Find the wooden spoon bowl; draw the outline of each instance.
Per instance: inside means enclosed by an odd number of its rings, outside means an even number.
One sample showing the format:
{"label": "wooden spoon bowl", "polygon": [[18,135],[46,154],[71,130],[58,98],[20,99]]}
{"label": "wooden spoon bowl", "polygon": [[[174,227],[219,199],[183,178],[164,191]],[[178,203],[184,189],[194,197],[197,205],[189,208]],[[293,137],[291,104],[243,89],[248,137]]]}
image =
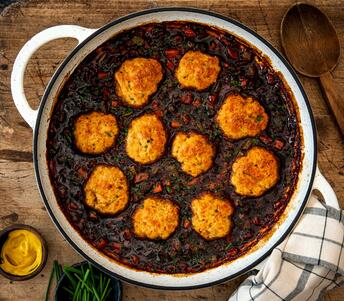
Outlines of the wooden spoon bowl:
{"label": "wooden spoon bowl", "polygon": [[294,68],[301,74],[311,77],[319,77],[324,95],[336,119],[343,136],[344,134],[344,102],[342,101],[338,92],[338,87],[335,83],[330,72],[336,67],[340,56],[340,46],[337,34],[333,26],[327,16],[314,6],[304,3],[295,3],[286,13],[283,18],[280,31],[282,46],[286,55]]}

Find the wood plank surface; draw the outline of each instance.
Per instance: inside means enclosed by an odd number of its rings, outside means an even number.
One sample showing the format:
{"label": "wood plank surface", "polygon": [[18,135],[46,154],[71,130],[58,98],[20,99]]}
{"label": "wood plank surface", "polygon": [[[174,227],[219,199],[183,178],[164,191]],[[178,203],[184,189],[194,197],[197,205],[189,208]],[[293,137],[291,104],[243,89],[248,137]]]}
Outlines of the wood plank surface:
{"label": "wood plank surface", "polygon": [[[97,28],[114,19],[132,12],[153,7],[176,6],[196,7],[211,10],[234,18],[249,26],[271,42],[277,49],[281,49],[279,34],[280,21],[287,8],[296,1],[290,0],[233,1],[225,0],[188,1],[122,0],[101,0],[97,1],[87,0],[66,1],[60,0],[26,0],[10,5],[0,14],[0,209],[0,229],[10,224],[17,222],[29,224],[40,230],[48,242],[49,254],[48,262],[41,274],[31,280],[23,282],[12,282],[0,276],[0,300],[43,300],[46,287],[53,260],[57,259],[63,263],[71,264],[81,260],[80,256],[71,248],[58,232],[49,217],[40,198],[34,176],[32,158],[32,131],[19,115],[12,101],[10,90],[10,75],[13,62],[18,52],[25,42],[36,33],[48,27],[61,24],[75,24],[92,28]],[[300,77],[311,103],[317,124],[319,141],[319,166],[335,190],[343,208],[344,206],[344,142],[322,96],[317,79]],[[25,92],[32,106],[36,107],[48,81],[57,66],[66,55],[76,44],[74,40],[63,39],[51,42],[43,47],[33,56],[25,75]],[[230,294],[245,277],[220,285],[192,291],[172,292],[152,290],[124,284],[124,301],[173,300],[214,300],[218,301],[227,300]],[[308,1],[315,4],[326,13],[336,28],[342,49],[344,48],[344,0],[324,1]],[[338,88],[344,91],[344,60],[342,56],[337,67],[332,73]],[[325,294],[324,300],[340,301],[344,299],[344,286]]]}

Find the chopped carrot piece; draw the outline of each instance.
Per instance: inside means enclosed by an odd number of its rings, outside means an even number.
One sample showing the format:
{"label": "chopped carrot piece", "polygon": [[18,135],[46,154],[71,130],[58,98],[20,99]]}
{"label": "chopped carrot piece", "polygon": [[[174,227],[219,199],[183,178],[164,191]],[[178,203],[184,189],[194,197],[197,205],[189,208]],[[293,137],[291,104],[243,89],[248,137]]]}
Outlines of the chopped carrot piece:
{"label": "chopped carrot piece", "polygon": [[183,30],[186,36],[189,37],[194,37],[195,36],[195,32],[191,29],[187,28]]}
{"label": "chopped carrot piece", "polygon": [[153,191],[153,193],[158,193],[162,191],[162,185],[159,183],[157,183],[154,188]]}
{"label": "chopped carrot piece", "polygon": [[169,59],[166,64],[167,68],[173,71],[174,67],[174,65]]}
{"label": "chopped carrot piece", "polygon": [[158,117],[162,117],[164,115],[162,110],[160,109],[156,110],[155,112]]}
{"label": "chopped carrot piece", "polygon": [[175,120],[172,120],[171,125],[172,128],[179,128],[181,125],[181,123]]}
{"label": "chopped carrot piece", "polygon": [[270,137],[262,135],[262,136],[259,137],[259,139],[263,142],[267,144],[272,142],[272,139]]}
{"label": "chopped carrot piece", "polygon": [[107,240],[106,240],[102,238],[96,243],[96,247],[100,249],[104,248],[107,244],[108,243]]}
{"label": "chopped carrot piece", "polygon": [[193,179],[186,184],[189,186],[191,186],[197,184],[199,182],[199,178],[195,178]]}
{"label": "chopped carrot piece", "polygon": [[190,227],[191,225],[190,221],[187,219],[185,219],[183,223],[183,227],[186,229]]}
{"label": "chopped carrot piece", "polygon": [[277,139],[273,142],[275,143],[273,144],[276,149],[281,150],[284,146],[284,142],[281,140]]}
{"label": "chopped carrot piece", "polygon": [[99,80],[100,79],[105,79],[103,78],[107,77],[108,74],[105,72],[99,72],[98,75]]}
{"label": "chopped carrot piece", "polygon": [[191,104],[193,100],[193,97],[191,93],[187,93],[187,94],[182,95],[181,100],[183,103],[187,104]]}
{"label": "chopped carrot piece", "polygon": [[193,106],[198,107],[201,105],[201,100],[199,99],[195,99],[193,102]]}
{"label": "chopped carrot piece", "polygon": [[182,117],[184,124],[188,124],[190,121],[190,117],[188,115],[184,114],[183,116],[182,114]]}
{"label": "chopped carrot piece", "polygon": [[239,58],[238,57],[238,53],[232,49],[231,48],[227,48],[227,52],[230,58],[235,59]]}
{"label": "chopped carrot piece", "polygon": [[179,54],[179,50],[175,49],[167,49],[166,51],[165,49],[165,54],[167,58],[172,59],[178,56]]}
{"label": "chopped carrot piece", "polygon": [[81,167],[78,169],[78,173],[82,178],[86,178],[87,176],[87,170],[85,168]]}
{"label": "chopped carrot piece", "polygon": [[140,173],[136,175],[135,174],[134,183],[137,183],[147,180],[149,176],[148,173]]}
{"label": "chopped carrot piece", "polygon": [[211,104],[214,104],[216,101],[216,96],[214,95],[209,95],[208,99]]}

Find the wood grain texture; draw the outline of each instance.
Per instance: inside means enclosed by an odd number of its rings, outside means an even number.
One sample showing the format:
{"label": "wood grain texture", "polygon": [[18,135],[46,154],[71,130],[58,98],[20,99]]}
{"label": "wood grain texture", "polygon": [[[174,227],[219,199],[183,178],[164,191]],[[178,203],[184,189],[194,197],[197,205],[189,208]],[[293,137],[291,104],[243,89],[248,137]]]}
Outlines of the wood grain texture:
{"label": "wood grain texture", "polygon": [[[75,24],[95,29],[116,18],[132,12],[153,7],[174,6],[189,6],[212,10],[234,18],[249,26],[271,42],[276,47],[280,50],[279,27],[283,14],[294,1],[290,0],[270,1],[266,0],[256,1],[233,1],[223,0],[189,1],[101,0],[97,1],[87,0],[66,1],[60,0],[26,0],[6,8],[0,15],[0,191],[0,228],[15,222],[27,223],[39,229],[47,240],[49,251],[48,263],[42,273],[34,279],[21,283],[12,283],[0,276],[0,301],[17,300],[43,300],[46,287],[53,260],[57,259],[63,263],[71,264],[81,260],[80,256],[71,248],[58,232],[49,217],[40,198],[35,181],[31,157],[32,147],[32,132],[19,115],[12,101],[10,91],[10,75],[13,62],[18,52],[25,42],[36,33],[50,26],[62,24]],[[324,174],[334,188],[343,208],[344,206],[344,143],[336,124],[325,103],[317,80],[300,77],[311,103],[317,124],[319,140],[319,165]],[[76,45],[74,40],[62,39],[47,44],[34,55],[26,72],[25,92],[31,104],[36,107],[47,83],[57,66],[65,56]],[[244,277],[214,287],[184,292],[169,292],[152,290],[124,284],[124,301],[173,300],[209,300],[224,301],[243,279]],[[323,1],[318,0],[313,3],[320,7],[330,18],[338,32],[341,46],[344,47],[344,4],[343,0]],[[344,59],[340,58],[337,68],[331,73],[341,89],[344,89]],[[327,293],[323,300],[339,301],[344,299],[344,286]]]}
{"label": "wood grain texture", "polygon": [[339,90],[332,76],[329,72],[326,73],[320,76],[320,81],[324,97],[325,97],[329,106],[330,107],[340,129],[343,136],[344,138],[344,103],[342,95],[344,95]]}

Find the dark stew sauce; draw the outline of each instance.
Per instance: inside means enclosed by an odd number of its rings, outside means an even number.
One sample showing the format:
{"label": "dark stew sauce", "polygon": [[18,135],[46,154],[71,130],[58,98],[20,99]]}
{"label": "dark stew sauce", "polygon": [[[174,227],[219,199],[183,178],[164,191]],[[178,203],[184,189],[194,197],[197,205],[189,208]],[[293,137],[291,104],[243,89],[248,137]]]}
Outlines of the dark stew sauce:
{"label": "dark stew sauce", "polygon": [[[278,220],[286,207],[295,187],[301,162],[301,137],[296,109],[291,95],[278,73],[273,70],[269,62],[254,48],[238,38],[217,28],[190,22],[163,22],[143,25],[120,33],[103,44],[85,58],[68,79],[58,97],[50,122],[47,145],[47,157],[51,179],[59,205],[72,226],[94,247],[108,256],[132,268],[160,273],[187,273],[198,272],[232,260],[244,254],[264,236]],[[274,152],[281,159],[280,182],[261,197],[254,198],[242,197],[236,194],[230,182],[231,167],[233,160],[254,145],[266,147]],[[115,92],[114,73],[125,60],[135,57],[145,57],[158,59],[164,68],[164,78],[157,91],[151,98],[149,104],[137,110],[124,106]],[[125,174],[130,184],[130,201],[127,209],[113,217],[101,215],[85,206],[83,200],[83,186],[94,167],[102,163],[119,166]],[[267,129],[257,137],[231,141],[225,138],[213,119],[225,97],[231,93],[238,93],[258,99],[270,117]],[[134,210],[146,196],[153,194],[160,185],[163,190],[156,195],[176,201],[180,206],[180,224],[172,236],[165,241],[149,241],[136,238],[131,231],[131,216]],[[162,118],[169,137],[165,155],[155,163],[145,166],[136,163],[129,159],[125,151],[125,142],[128,126],[132,119],[146,112],[154,112]],[[231,201],[235,208],[232,218],[234,225],[229,235],[222,239],[207,241],[202,238],[192,229],[190,204],[192,199],[204,191],[210,191]],[[116,115],[120,132],[115,145],[106,153],[95,156],[81,154],[73,144],[73,124],[77,115],[94,110]],[[171,142],[176,132],[193,130],[207,135],[216,148],[216,156],[213,167],[205,173],[195,178],[183,173],[178,162],[171,157]],[[205,91],[199,92],[181,88],[173,74],[181,57],[189,50],[197,50],[220,57],[221,69],[217,82]],[[171,127],[171,121],[181,123],[178,129]]]}

